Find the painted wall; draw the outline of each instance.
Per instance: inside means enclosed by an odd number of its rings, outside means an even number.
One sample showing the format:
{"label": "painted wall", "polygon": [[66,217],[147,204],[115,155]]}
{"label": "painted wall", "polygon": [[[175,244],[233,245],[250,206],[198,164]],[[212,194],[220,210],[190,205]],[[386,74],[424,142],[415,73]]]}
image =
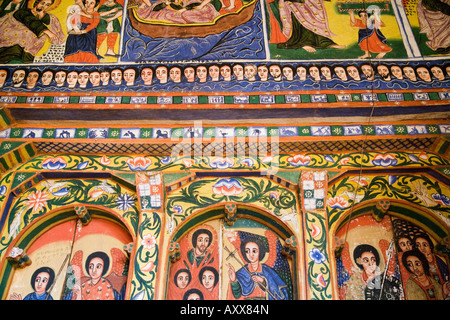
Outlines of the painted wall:
{"label": "painted wall", "polygon": [[[449,267],[450,153],[448,113],[450,76],[448,3],[436,0],[416,1],[354,1],[214,0],[201,3],[194,0],[93,1],[7,0],[0,1],[0,250],[0,299],[124,299],[151,300],[196,298],[237,300],[251,298],[278,299],[450,299]],[[224,152],[224,142],[233,144],[230,152]]]}
{"label": "painted wall", "polygon": [[[417,286],[411,290],[412,277],[401,257],[406,254],[400,244],[400,239],[408,237],[412,247],[425,250],[414,236],[421,235],[434,250],[429,264],[437,298],[441,298],[448,278],[448,256],[445,250],[448,239],[448,204],[449,192],[446,175],[436,175],[432,167],[449,166],[449,161],[436,154],[423,152],[420,156],[420,162],[412,161],[414,154],[402,153],[390,154],[390,163],[377,161],[379,154],[368,154],[373,159],[367,172],[360,173],[350,161],[329,164],[331,168],[317,170],[316,165],[328,160],[319,154],[307,155],[314,162],[291,161],[305,155],[282,155],[280,172],[271,176],[255,176],[252,169],[264,162],[243,168],[235,158],[227,169],[203,170],[204,161],[185,167],[186,159],[167,159],[154,157],[46,156],[37,156],[2,177],[2,209],[5,214],[2,229],[2,299],[10,299],[16,294],[23,298],[33,291],[29,284],[32,273],[41,266],[47,266],[60,273],[59,281],[68,278],[81,285],[88,275],[85,261],[90,252],[103,251],[111,258],[110,267],[103,276],[109,282],[121,275],[123,285],[114,287],[115,298],[136,299],[181,299],[197,290],[204,299],[240,299],[252,296],[281,299],[374,299],[379,289],[363,294],[369,278],[363,276],[353,253],[358,245],[371,245],[377,252],[376,276],[386,281],[386,299],[407,299],[420,291]],[[249,280],[244,268],[250,261],[264,274],[266,287],[261,287],[254,292],[244,285]],[[31,265],[17,265],[6,258],[13,248],[22,248],[32,261]],[[58,281],[50,292],[54,299],[74,298]],[[253,260],[247,243],[256,245],[257,251],[266,253]],[[49,240],[47,235],[63,228],[61,241]],[[65,268],[82,270],[82,274],[74,275]],[[103,241],[89,240],[100,232]]]}
{"label": "painted wall", "polygon": [[[331,1],[313,0],[302,3],[279,1],[232,1],[237,3],[228,5],[218,1],[211,1],[201,9],[196,2],[169,5],[162,1],[127,2],[108,0],[72,3],[58,0],[46,3],[4,0],[2,4],[0,55],[1,71],[0,85],[4,91],[21,92],[68,92],[72,89],[82,92],[136,91],[145,92],[170,92],[253,91],[309,89],[357,89],[370,87],[371,82],[375,81],[377,89],[399,89],[424,88],[433,81],[433,88],[447,87],[444,82],[449,76],[449,69],[446,59],[448,52],[448,18],[443,12],[445,5],[437,6],[432,11],[423,8],[434,2],[406,3],[404,7],[399,1],[375,1],[369,3],[354,1]],[[44,17],[36,21],[32,28],[19,22],[31,15],[38,8]],[[433,57],[429,61],[422,57]]]}

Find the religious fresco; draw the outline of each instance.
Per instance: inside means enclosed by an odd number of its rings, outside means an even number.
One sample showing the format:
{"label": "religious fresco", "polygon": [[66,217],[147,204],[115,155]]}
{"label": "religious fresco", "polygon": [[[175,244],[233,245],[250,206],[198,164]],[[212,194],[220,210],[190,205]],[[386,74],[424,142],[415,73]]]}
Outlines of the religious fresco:
{"label": "religious fresco", "polygon": [[[123,246],[131,241],[130,236],[122,229],[113,223],[95,219],[87,226],[81,226],[81,222],[74,220],[65,222],[53,227],[38,238],[26,252],[33,261],[29,268],[17,269],[14,274],[10,290],[9,300],[118,300],[123,299],[125,293],[128,267],[128,258],[123,250]],[[93,248],[92,243],[97,243]]]}
{"label": "religious fresco", "polygon": [[2,32],[0,62],[5,63],[98,63],[102,60],[106,62],[116,62],[120,35],[120,28],[123,10],[122,4],[115,1],[67,1],[56,0],[26,1],[12,1],[4,0],[1,5],[1,13],[0,28]]}
{"label": "religious fresco", "polygon": [[[128,191],[120,185],[107,180],[89,180],[51,179],[40,181],[43,179],[34,179],[35,186],[27,190],[10,206],[11,214],[6,224],[8,228],[4,230],[2,237],[3,244],[11,244],[20,232],[37,219],[57,208],[72,206],[99,206],[116,211],[117,215],[124,217],[131,229],[135,229],[137,224],[136,201],[135,195]],[[34,174],[21,173],[16,181],[20,184],[31,178]],[[5,254],[4,250],[8,247],[4,247],[1,251]]]}
{"label": "religious fresco", "polygon": [[[322,63],[318,62],[287,63],[283,62],[263,63],[259,62],[247,63],[214,63],[190,64],[182,66],[171,64],[162,66],[157,64],[142,65],[90,66],[55,66],[15,67],[3,66],[0,72],[3,76],[0,84],[4,92],[41,92],[44,100],[45,93],[56,92],[67,93],[75,89],[80,93],[94,91],[100,93],[113,91],[122,92],[140,92],[155,93],[163,91],[179,92],[250,91],[280,91],[310,89],[347,89],[351,90],[373,88],[387,90],[393,89],[446,88],[450,68],[446,61],[427,61],[399,62],[392,61],[372,63],[343,61]],[[56,97],[55,103],[69,103],[68,98]],[[12,98],[5,95],[1,97],[8,103]],[[111,103],[119,103],[122,97],[118,96]],[[148,104],[149,100],[141,98],[141,103]],[[90,98],[96,101],[95,96]]]}
{"label": "religious fresco", "polygon": [[[391,245],[391,240],[393,236],[391,227],[389,217],[385,217],[381,223],[377,223],[372,217],[369,216],[353,219],[346,235],[344,248],[338,263],[341,271],[338,279],[341,290],[341,299],[352,300],[398,300],[403,299],[403,289],[396,266],[393,243]],[[336,235],[342,237],[343,234]]]}
{"label": "religious fresco", "polygon": [[400,219],[396,219],[392,221],[399,266],[406,299],[413,300],[434,300],[443,299],[448,300],[450,293],[450,283],[448,263],[445,261],[445,257],[439,256],[434,249],[436,244],[428,234],[421,228],[416,226],[411,222]]}
{"label": "religious fresco", "polygon": [[4,299],[66,299],[203,300],[378,299],[400,300],[449,298],[448,255],[450,152],[448,113],[450,66],[448,62],[448,2],[435,0],[266,0],[0,0],[0,206],[3,212],[0,221],[0,296]]}
{"label": "religious fresco", "polygon": [[[191,238],[196,229],[208,229],[216,240],[210,248],[227,248],[239,258],[240,263],[230,257],[235,274],[247,263],[238,243],[248,238],[261,240],[270,253],[265,259],[253,262],[272,268],[287,286],[289,300],[298,297],[299,292],[306,292],[315,299],[332,299],[334,276],[331,246],[338,246],[343,237],[339,232],[334,242],[326,236],[338,226],[345,231],[344,214],[354,206],[382,199],[400,200],[405,204],[421,207],[429,212],[428,225],[432,227],[434,219],[448,223],[448,188],[441,182],[427,175],[367,174],[362,177],[343,177],[331,180],[333,171],[344,171],[360,168],[359,154],[280,154],[276,160],[280,170],[277,175],[265,177],[244,176],[222,177],[196,177],[187,173],[191,170],[208,171],[211,176],[216,172],[243,173],[258,172],[266,167],[266,159],[235,158],[222,161],[216,157],[198,159],[183,157],[170,159],[162,156],[79,156],[71,155],[55,157],[44,155],[35,156],[2,177],[0,199],[2,207],[10,212],[3,228],[1,253],[4,257],[13,243],[37,221],[47,216],[52,208],[78,205],[103,207],[114,212],[134,232],[137,239],[132,250],[124,240],[126,253],[134,252],[133,267],[128,297],[135,299],[149,299],[162,298],[156,276],[165,262],[170,266],[167,283],[172,282],[174,287],[166,292],[167,298],[183,299],[184,293],[174,284],[176,269],[187,269],[184,280],[191,278],[192,287],[195,282],[204,297],[237,299],[239,289],[231,290],[232,269],[223,260],[228,252],[207,251],[215,258],[207,261],[219,272],[220,281],[214,285],[216,272],[204,268],[202,278],[211,291],[207,290],[199,278],[200,268],[189,264],[188,253],[193,247]],[[396,168],[421,170],[429,166],[440,166],[442,174],[450,176],[448,161],[436,154],[424,152],[393,152],[384,154],[368,153],[365,169],[392,170]],[[166,241],[206,208],[212,208],[230,202],[238,208],[243,206],[266,212],[264,216],[258,215],[259,223],[233,216],[233,208],[221,208],[223,218],[194,226],[173,244]],[[276,220],[298,238],[305,232],[305,241],[276,236],[266,227]],[[381,258],[380,271],[387,260],[385,253],[395,232],[391,230],[379,245],[370,244],[376,248]],[[84,268],[80,259],[86,259],[90,253],[77,247],[69,264]],[[294,261],[305,261],[306,270],[298,270],[308,282],[300,283],[293,273]],[[91,179],[55,179],[55,175],[76,174],[89,174]],[[284,255],[287,243],[298,242],[293,247],[297,253],[295,260]],[[23,298],[34,290],[27,280],[22,291],[16,290]],[[97,174],[114,171],[115,177],[108,179],[91,178]],[[89,277],[88,272],[81,268],[80,283]],[[403,299],[406,291],[404,279],[395,274],[395,279],[402,281]],[[117,299],[122,291],[119,284],[112,291]],[[75,293],[66,288],[63,295],[69,298],[75,297]],[[20,195],[12,204],[8,203],[10,193]],[[371,228],[378,231],[381,225],[369,219]],[[129,191],[127,182],[136,185],[136,194]],[[286,260],[280,270],[275,256]],[[111,250],[97,248],[94,252],[101,251],[113,257]],[[288,269],[292,275],[290,288],[286,276]],[[432,228],[434,239],[443,235]],[[386,219],[381,210],[375,218]],[[104,274],[105,281],[113,281],[109,274]],[[124,274],[125,270],[117,269],[115,275]],[[180,255],[170,253],[174,246]],[[281,289],[276,297],[286,296]],[[46,265],[54,270],[59,269],[51,264]],[[348,265],[346,270],[349,274],[352,265]],[[51,293],[53,298],[60,296],[56,293]],[[49,173],[52,178],[44,178]]]}
{"label": "religious fresco", "polygon": [[73,239],[73,234],[76,227],[76,221],[73,220],[51,228],[49,232],[38,238],[28,250],[27,254],[33,262],[29,268],[18,269],[14,274],[13,280],[8,295],[8,299],[15,300],[57,300],[61,298],[64,285],[64,280],[68,265],[68,260],[70,256],[71,243]]}
{"label": "religious fresco", "polygon": [[272,300],[288,300],[293,298],[292,288],[291,267],[287,258],[282,253],[282,245],[275,233],[271,231],[265,226],[249,220],[240,219],[231,227],[219,220],[197,226],[179,242],[181,250],[179,260],[171,265],[169,276],[170,283],[167,290],[167,299],[190,300],[216,300],[220,299],[233,300],[259,299]]}
{"label": "religious fresco", "polygon": [[[67,92],[71,90],[106,92],[110,91],[181,92],[245,91],[319,89],[357,89],[374,87],[384,89],[414,89],[427,87],[444,88],[450,69],[444,60],[423,61],[419,60],[404,61],[399,59],[419,57],[416,46],[405,40],[405,35],[412,32],[404,10],[388,1],[376,1],[368,4],[355,1],[336,1],[309,0],[304,3],[277,1],[266,2],[252,1],[234,1],[227,3],[212,1],[201,5],[197,2],[188,3],[154,2],[146,1],[122,3],[114,0],[68,2],[54,1],[2,1],[1,27],[4,40],[0,44],[0,62],[6,65],[0,70],[2,90],[17,92]],[[33,31],[19,21],[35,16],[35,12],[40,12]],[[24,42],[31,47],[25,47],[19,42],[21,33],[31,38]],[[336,26],[347,26],[344,32]],[[24,32],[14,32],[20,26]],[[415,14],[409,9],[408,17]],[[24,66],[10,67],[17,63]]]}
{"label": "religious fresco", "polygon": [[434,242],[425,231],[408,221],[387,216],[379,224],[370,216],[362,216],[350,221],[349,230],[344,237],[344,232],[338,233],[338,237],[344,238],[345,243],[342,251],[337,259],[338,275],[338,283],[341,299],[354,300],[440,300],[448,299],[450,292],[447,262],[433,252]]}
{"label": "religious fresco", "polygon": [[230,285],[227,289],[227,300],[255,299],[262,298],[268,300],[288,300],[293,299],[292,274],[292,268],[289,263],[289,259],[283,254],[283,249],[280,241],[274,232],[270,231],[266,226],[249,221],[240,221],[231,227],[225,227],[224,256],[227,261],[227,266],[222,269],[227,272],[227,280],[224,279],[224,283]]}
{"label": "religious fresco", "polygon": [[128,273],[129,258],[123,247],[133,241],[126,231],[115,225],[111,225],[105,221],[98,221],[94,220],[86,226],[81,228],[76,236],[69,267],[67,274],[67,279],[62,299],[67,300],[123,300],[125,296]]}
{"label": "religious fresco", "polygon": [[[314,0],[302,2],[278,1],[263,2],[257,1],[210,1],[203,3],[195,1],[130,1],[125,4],[122,0],[82,1],[67,2],[55,1],[4,1],[1,6],[2,26],[5,33],[1,63],[90,63],[176,61],[217,61],[235,59],[253,60],[276,59],[303,59],[364,57],[386,57],[406,58],[411,45],[406,41],[407,49],[402,38],[408,27],[404,10],[385,0],[366,3],[358,1],[332,1]],[[19,43],[17,35],[11,31],[20,28],[34,42],[24,47]],[[29,27],[20,23],[30,14],[39,11],[38,27]],[[360,43],[369,38],[370,47],[361,48]],[[346,26],[346,33],[336,28],[342,25]],[[422,16],[419,9],[417,13],[413,12],[415,18]]]}
{"label": "religious fresco", "polygon": [[168,300],[219,300],[220,256],[220,241],[221,234],[220,230],[221,226],[219,221],[217,220],[210,223],[201,225],[195,228],[178,243],[182,249],[179,260],[171,266],[168,278],[167,295]]}
{"label": "religious fresco", "polygon": [[[426,175],[417,176],[411,175],[365,175],[345,177],[329,189],[328,200],[328,218],[332,225],[339,224],[339,229],[335,236],[337,281],[340,299],[361,300],[406,300],[445,299],[449,293],[448,288],[448,267],[444,253],[432,249],[438,245],[429,232],[406,220],[389,215],[390,210],[414,216],[413,211],[404,206],[405,203],[431,212],[431,219],[441,219],[448,226],[447,203],[440,200],[448,198],[448,188]],[[353,219],[338,222],[340,216],[344,210],[354,215]],[[371,206],[359,206],[372,199],[380,199]],[[416,264],[407,261],[407,257],[415,256]],[[403,253],[408,250],[408,254],[403,260]],[[428,254],[428,262],[423,259]],[[415,267],[421,265],[420,271]]]}
{"label": "religious fresco", "polygon": [[270,15],[270,39],[271,57],[295,59],[313,59],[330,57],[337,58],[364,58],[375,58],[394,57],[398,58],[408,56],[403,43],[401,33],[391,1],[372,1],[368,2],[354,1],[307,1],[303,2],[273,1],[268,4]]}
{"label": "religious fresco", "polygon": [[449,5],[447,1],[428,1],[413,0],[409,1],[403,1],[407,17],[418,45],[417,51],[424,56],[448,55],[450,42],[449,37],[449,21],[448,7]]}

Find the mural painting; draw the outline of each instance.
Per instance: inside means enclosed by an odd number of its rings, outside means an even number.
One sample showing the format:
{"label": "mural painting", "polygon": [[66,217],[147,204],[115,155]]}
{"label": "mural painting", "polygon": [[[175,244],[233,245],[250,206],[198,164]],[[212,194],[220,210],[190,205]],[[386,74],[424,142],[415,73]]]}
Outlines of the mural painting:
{"label": "mural painting", "polygon": [[[438,13],[445,17],[445,2],[435,1],[434,9],[423,9],[423,1],[417,4],[417,11],[411,1],[407,3],[408,21],[402,7],[398,8],[385,0],[380,0],[369,2],[308,0],[304,2],[240,0],[224,1],[131,1],[126,4],[121,0],[86,0],[63,2],[59,0],[32,1],[6,0],[0,4],[1,15],[0,62],[5,64],[12,63],[83,64],[95,63],[107,64],[119,61],[126,63],[189,61],[264,60],[302,60],[335,58],[399,58],[414,57],[415,47],[403,38],[410,28],[408,20],[414,19],[421,22],[420,32],[432,37],[429,30],[435,30],[438,26],[430,26],[431,21],[442,21],[433,17]],[[445,54],[448,49],[448,36],[441,34],[440,39],[436,36],[425,44],[436,52]],[[184,74],[186,66],[178,65]],[[446,30],[446,23],[442,22],[441,29]],[[26,41],[21,38],[23,34],[27,37]]]}
{"label": "mural painting", "polygon": [[[124,250],[125,245],[131,242],[132,240],[125,230],[116,225],[102,221],[98,221],[92,220],[89,225],[81,228],[75,237],[75,243],[72,249],[73,253],[70,262],[63,299],[66,300],[123,300],[125,296],[129,262],[127,254]],[[91,243],[95,243],[94,247]]]}
{"label": "mural painting", "polygon": [[125,293],[128,270],[128,258],[123,250],[124,244],[130,243],[131,239],[123,229],[108,221],[95,219],[86,226],[82,226],[80,221],[73,220],[57,225],[38,238],[27,251],[32,261],[31,266],[23,269],[17,269],[14,274],[13,281],[10,288],[10,300],[118,300],[123,299]]}
{"label": "mural painting", "polygon": [[215,221],[207,224],[203,224],[195,228],[179,242],[180,248],[182,247],[180,260],[171,265],[168,280],[167,300],[218,300],[219,296],[220,246],[221,227],[219,219]]}
{"label": "mural painting", "polygon": [[[282,252],[283,249],[280,240],[275,233],[266,226],[247,220],[239,220],[231,227],[226,226],[224,229],[225,234],[224,241],[224,259],[223,272],[228,274],[224,276],[224,282],[227,286],[226,291],[228,300],[243,300],[250,299],[273,300],[289,300],[294,299],[293,293],[292,268],[287,257]],[[223,287],[223,294],[225,294],[225,287]]]}
{"label": "mural painting", "polygon": [[209,223],[200,225],[191,230],[179,243],[181,250],[181,256],[179,260],[171,265],[168,281],[167,299],[190,300],[216,300],[220,299],[231,300],[286,300],[293,299],[293,293],[291,273],[291,267],[286,256],[282,254],[282,245],[276,234],[265,226],[250,220],[238,219],[232,228],[221,220],[215,220]]}
{"label": "mural painting", "polygon": [[104,0],[100,1],[88,0],[72,1],[50,0],[23,1],[16,0],[12,1],[4,0],[0,7],[0,29],[2,33],[0,40],[0,63],[14,63],[92,63],[117,61],[117,55],[119,44],[121,20],[123,11],[122,5],[114,0]]}
{"label": "mural painting", "polygon": [[[448,235],[450,209],[448,119],[450,65],[448,61],[450,43],[449,0],[0,0],[0,206],[3,212],[0,221],[0,293],[4,299],[35,300],[139,299],[144,300],[290,300],[294,299],[391,300],[450,300],[449,253],[438,250]],[[389,210],[364,210],[387,199],[398,202],[402,210],[391,215]],[[194,138],[201,140],[201,154],[190,155],[191,143],[181,157],[178,147]],[[253,148],[255,139],[274,142],[268,152],[239,152]],[[240,143],[229,155],[222,156],[222,140]],[[33,263],[17,267],[15,258],[25,252]],[[80,206],[93,216],[78,216]],[[359,213],[347,219],[353,208]],[[205,121],[193,126],[190,120]]]}
{"label": "mural painting", "polygon": [[[372,1],[368,2],[352,1],[312,1],[297,2],[285,1],[273,1],[269,3],[271,15],[270,24],[270,44],[272,58],[308,59],[333,57],[338,58],[358,58],[362,59],[373,58],[394,57],[403,57],[407,54],[403,44],[400,29],[390,1]],[[276,36],[281,33],[281,37]]]}
{"label": "mural painting", "polygon": [[8,299],[15,300],[57,300],[61,299],[64,288],[65,275],[67,271],[73,233],[76,228],[76,221],[74,220],[59,225],[52,228],[33,243],[27,251],[32,263],[29,267],[15,270],[8,296]]}
{"label": "mural painting", "polygon": [[401,274],[401,278],[404,285],[406,299],[415,300],[439,300],[443,299],[448,300],[450,296],[450,282],[448,265],[444,258],[435,253],[434,248],[436,244],[424,230],[405,220],[399,219],[393,220],[394,233],[394,237]]}
{"label": "mural painting", "polygon": [[376,222],[370,214],[353,219],[350,223],[346,234],[346,227],[336,235],[341,239],[345,239],[345,243],[342,253],[337,257],[338,278],[338,285],[340,289],[340,298],[347,300],[441,300],[448,299],[450,286],[448,274],[449,270],[445,261],[433,252],[434,243],[426,232],[406,220],[385,216],[381,222]]}
{"label": "mural painting", "polygon": [[[10,92],[70,92],[75,89],[81,92],[131,92],[135,93],[186,92],[252,92],[305,90],[411,89],[416,90],[446,88],[446,81],[450,75],[450,67],[443,61],[418,59],[405,62],[405,58],[421,58],[422,42],[416,35],[417,43],[405,38],[411,32],[410,20],[421,16],[409,4],[404,9],[384,0],[370,2],[309,0],[304,2],[278,1],[239,1],[222,2],[218,0],[199,2],[142,1],[125,3],[114,0],[64,2],[59,0],[33,1],[5,1],[0,4],[0,63],[4,64],[0,70],[0,88]],[[168,99],[151,100],[133,97],[132,101],[140,104],[173,103]],[[117,103],[122,97],[111,99],[86,99],[88,103]],[[69,97],[53,97],[55,103],[71,103]],[[215,97],[213,101],[223,104],[227,99]],[[312,102],[330,102],[321,96]],[[17,97],[9,97],[5,102],[17,101]],[[403,101],[402,97],[393,97],[396,102]],[[288,96],[287,101],[299,102]],[[234,103],[240,103],[242,98],[236,98]],[[189,100],[199,103],[194,97]],[[28,39],[21,39],[23,33]]]}
{"label": "mural painting", "polygon": [[408,19],[410,23],[420,51],[423,56],[444,55],[448,55],[450,52],[450,35],[449,30],[450,16],[449,5],[448,1],[422,0],[403,1],[403,2]]}
{"label": "mural painting", "polygon": [[[390,1],[380,0],[368,3],[357,1],[337,1],[309,0],[304,2],[240,0],[222,1],[131,1],[126,4],[121,0],[82,0],[71,3],[58,0],[34,1],[20,0],[6,1],[2,1],[0,25],[3,31],[1,58],[1,63],[31,63],[36,62],[59,63],[108,63],[115,62],[190,61],[194,60],[213,61],[236,59],[252,60],[277,59],[304,59],[357,57],[360,46],[365,53],[359,57],[368,58],[372,52],[380,59],[386,55],[397,58],[407,56],[398,22],[403,16],[395,13]],[[12,30],[19,29],[29,37],[29,44],[20,43],[20,38]],[[33,25],[20,23],[27,17],[35,17]],[[344,33],[336,28],[342,25],[347,26]]]}
{"label": "mural painting", "polygon": [[[142,234],[135,252],[132,278],[136,283],[126,282],[129,251],[124,249],[133,240],[117,225],[110,234],[104,234],[111,226],[99,226],[94,218],[87,226],[67,222],[57,227],[63,229],[64,240],[54,241],[41,236],[27,251],[34,263],[24,269],[14,269],[6,298],[23,299],[31,293],[28,298],[83,299],[88,297],[81,284],[107,283],[109,298],[122,299],[129,284],[128,297],[143,299],[145,289],[151,298],[182,299],[186,298],[221,299],[296,299],[298,292],[309,290],[314,298],[333,299],[333,282],[336,272],[331,266],[328,243],[327,228],[335,224],[339,213],[355,204],[389,196],[431,211],[436,218],[445,220],[448,215],[448,191],[443,184],[424,175],[392,175],[372,174],[359,178],[345,177],[329,185],[326,173],[350,170],[358,166],[358,154],[338,153],[322,154],[279,154],[279,177],[252,177],[236,176],[232,178],[198,177],[186,173],[189,169],[213,173],[224,170],[235,173],[263,168],[264,161],[246,158],[223,163],[216,157],[195,161],[184,157],[175,159],[159,156],[138,157],[126,156],[75,156],[53,157],[39,154],[2,177],[0,200],[6,207],[8,190],[18,195],[10,206],[2,236],[2,251],[3,255],[43,218],[52,216],[54,209],[83,203],[89,206],[102,206],[114,212],[129,228]],[[440,284],[443,299],[447,294],[448,278],[448,263],[443,255],[426,253],[426,247],[436,246],[437,242],[422,229],[403,220],[386,216],[379,222],[369,215],[352,218],[347,239],[343,227],[335,236],[341,240],[346,239],[346,247],[337,261],[337,281],[341,298],[376,299],[408,299],[418,291],[414,276],[406,267],[413,257],[402,259],[399,246],[407,234],[416,247],[429,257],[429,283]],[[263,222],[238,217],[231,226],[222,218],[196,224],[177,240],[180,248],[180,260],[168,263],[163,243],[157,241],[162,229],[169,238],[206,207],[219,205],[224,202],[233,202],[239,205],[253,205],[267,212]],[[370,153],[367,168],[381,170],[398,167],[415,170],[426,164],[436,164],[445,169],[449,161],[433,153],[393,152],[388,154]],[[300,242],[297,259],[286,257],[282,252],[287,240],[268,227],[275,221],[284,223],[295,235],[301,234],[303,223],[307,234],[305,242]],[[56,176],[83,172],[92,176],[109,170],[115,171],[115,179],[57,179],[33,180],[32,186],[22,189],[39,172]],[[161,202],[159,190],[156,196],[142,184],[142,172],[148,170],[149,186],[166,181],[167,198]],[[42,288],[30,285],[31,278],[36,283],[43,277],[52,278],[52,271],[40,267],[51,268],[55,273],[54,286],[42,297]],[[50,247],[63,246],[52,263],[38,252],[47,239]],[[133,192],[117,183],[118,176],[130,178],[134,176],[141,200],[137,201]],[[89,274],[90,260],[110,264],[105,273]],[[169,267],[161,276],[168,288],[155,286],[155,275],[162,270],[161,261],[167,261]],[[308,262],[307,270],[297,270],[295,263],[303,254]],[[326,189],[315,189],[313,198],[309,197],[312,181],[328,185]],[[245,270],[257,270],[253,281],[263,284],[252,287]],[[296,196],[295,186],[280,176],[302,183]],[[99,228],[105,242],[94,239]],[[294,276],[304,271],[305,284]],[[442,296],[437,289],[427,295]],[[70,246],[75,231],[77,240]],[[358,263],[370,259],[373,264]],[[163,209],[161,216],[154,211]],[[257,259],[252,253],[261,252]],[[305,216],[296,213],[305,210]],[[139,213],[142,220],[138,227]],[[94,241],[97,245],[87,247]]]}

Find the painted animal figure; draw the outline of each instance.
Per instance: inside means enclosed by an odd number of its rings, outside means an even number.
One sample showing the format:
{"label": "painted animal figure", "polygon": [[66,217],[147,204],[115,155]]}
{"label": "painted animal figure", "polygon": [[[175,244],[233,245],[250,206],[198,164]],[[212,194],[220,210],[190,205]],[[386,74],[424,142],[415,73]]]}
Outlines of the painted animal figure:
{"label": "painted animal figure", "polygon": [[135,139],[136,137],[136,136],[132,131],[128,131],[123,135],[126,137],[130,137],[131,139]]}
{"label": "painted animal figure", "polygon": [[70,137],[70,133],[68,131],[64,130],[59,134],[59,138],[68,138]]}
{"label": "painted animal figure", "polygon": [[168,138],[168,132],[166,131],[157,130],[156,133],[156,138]]}

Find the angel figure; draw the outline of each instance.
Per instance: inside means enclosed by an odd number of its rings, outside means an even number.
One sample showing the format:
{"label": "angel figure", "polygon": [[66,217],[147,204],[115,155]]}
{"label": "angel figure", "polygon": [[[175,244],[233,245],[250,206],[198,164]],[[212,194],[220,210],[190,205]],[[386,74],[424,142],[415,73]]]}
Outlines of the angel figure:
{"label": "angel figure", "polygon": [[76,252],[72,260],[71,266],[75,273],[74,277],[75,283],[73,284],[69,281],[66,289],[70,290],[66,295],[64,300],[122,300],[126,281],[126,275],[123,275],[125,267],[126,257],[119,249],[111,248],[111,254],[113,262],[109,275],[106,275],[110,268],[110,258],[105,252],[99,251],[91,253],[85,261],[85,269],[89,274],[84,276],[82,266],[83,254],[82,250]]}
{"label": "angel figure", "polygon": [[244,263],[230,251],[225,248],[230,254],[230,257],[234,257],[242,267],[237,272],[231,263],[228,264],[228,274],[230,282],[230,291],[233,299],[254,299],[277,300],[288,300],[290,297],[288,290],[287,277],[281,277],[280,274],[287,273],[286,264],[284,270],[276,270],[284,265],[279,259],[281,258],[279,254],[273,253],[277,256],[262,264],[262,262],[269,250],[270,245],[268,244],[269,240],[265,237],[243,232],[238,230],[237,244],[233,245],[239,245],[241,256],[245,263]]}

